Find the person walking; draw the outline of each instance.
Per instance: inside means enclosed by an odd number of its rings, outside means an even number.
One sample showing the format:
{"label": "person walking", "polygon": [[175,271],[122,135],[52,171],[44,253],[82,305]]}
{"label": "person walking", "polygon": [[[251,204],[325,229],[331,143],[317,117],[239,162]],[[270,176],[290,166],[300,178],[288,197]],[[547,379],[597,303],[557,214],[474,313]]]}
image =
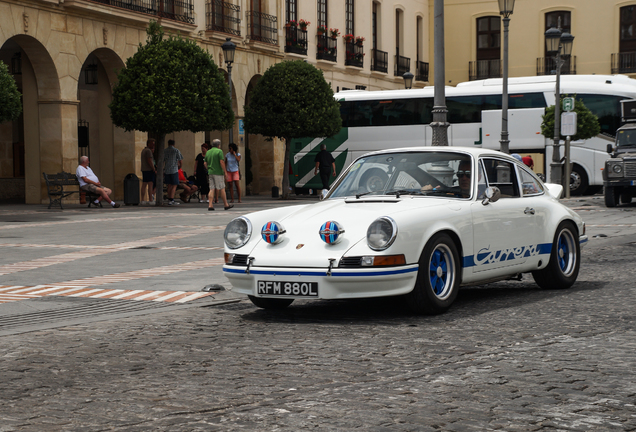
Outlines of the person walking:
{"label": "person walking", "polygon": [[237,203],[241,203],[240,175],[239,164],[242,156],[238,152],[238,146],[234,143],[229,143],[229,151],[226,155],[226,180],[229,186],[230,194],[230,202],[234,204],[234,185],[236,185],[237,193]]}
{"label": "person walking", "polygon": [[204,157],[207,151],[210,149],[211,145],[207,142],[201,145],[201,153],[196,156],[195,160],[194,171],[195,175],[196,183],[200,191],[200,197],[199,201],[200,203],[208,201],[207,197],[209,193],[210,189],[209,190],[208,172],[205,166]]}
{"label": "person walking", "polygon": [[336,171],[335,160],[331,154],[326,149],[326,144],[321,144],[320,148],[320,152],[316,155],[315,160],[315,164],[314,176],[320,172],[320,177],[322,182],[323,188],[328,190],[330,189],[329,182],[329,177],[332,170],[333,170],[333,176],[336,177]]}
{"label": "person walking", "polygon": [[180,203],[174,200],[174,196],[179,183],[178,170],[181,168],[183,157],[179,150],[175,146],[175,140],[168,140],[168,146],[164,153],[164,162],[165,166],[164,171],[164,181],[167,186],[168,205],[176,205]]}
{"label": "person walking", "polygon": [[225,183],[224,178],[225,168],[225,162],[223,152],[220,148],[221,140],[215,139],[212,143],[212,148],[207,151],[204,158],[204,162],[209,174],[209,185],[210,191],[208,196],[209,202],[208,211],[214,211],[213,201],[215,189],[222,199],[224,204],[224,209],[228,210],[234,206],[229,204],[228,204],[225,192]]}
{"label": "person walking", "polygon": [[[141,155],[142,187],[141,185],[141,205],[147,205],[154,201],[154,197],[156,192],[156,169],[154,159],[155,139],[147,139],[147,146],[142,150]],[[148,198],[146,201],[146,194]]]}

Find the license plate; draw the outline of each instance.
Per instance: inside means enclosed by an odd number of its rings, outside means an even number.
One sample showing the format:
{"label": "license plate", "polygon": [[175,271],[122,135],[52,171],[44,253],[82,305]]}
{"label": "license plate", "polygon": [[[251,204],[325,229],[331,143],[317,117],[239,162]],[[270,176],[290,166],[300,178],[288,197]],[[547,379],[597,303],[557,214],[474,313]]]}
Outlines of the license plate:
{"label": "license plate", "polygon": [[318,282],[302,282],[280,281],[257,281],[257,296],[281,296],[304,297],[318,297]]}

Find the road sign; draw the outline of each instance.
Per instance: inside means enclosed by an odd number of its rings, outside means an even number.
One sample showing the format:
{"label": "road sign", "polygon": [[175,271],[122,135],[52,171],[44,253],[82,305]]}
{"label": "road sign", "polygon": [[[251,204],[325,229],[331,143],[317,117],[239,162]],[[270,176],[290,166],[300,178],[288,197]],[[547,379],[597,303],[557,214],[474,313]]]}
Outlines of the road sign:
{"label": "road sign", "polygon": [[563,112],[561,116],[561,136],[572,136],[576,135],[577,129],[577,112]]}
{"label": "road sign", "polygon": [[568,112],[572,111],[574,108],[574,98],[570,97],[564,97],[563,100],[562,105],[563,103],[563,111]]}

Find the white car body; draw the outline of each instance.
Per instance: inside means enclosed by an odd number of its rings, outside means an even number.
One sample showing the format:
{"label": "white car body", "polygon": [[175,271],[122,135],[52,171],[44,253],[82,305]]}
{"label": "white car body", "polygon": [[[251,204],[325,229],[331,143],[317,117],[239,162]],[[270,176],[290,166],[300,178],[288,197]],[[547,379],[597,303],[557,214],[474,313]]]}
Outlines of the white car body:
{"label": "white car body", "polygon": [[[450,147],[400,149],[371,153],[372,157],[414,159],[427,153],[460,155],[470,159],[472,176],[470,197],[448,196],[423,196],[408,194],[378,194],[359,196],[334,197],[346,182],[343,177],[354,175],[364,178],[363,164],[355,162],[338,179],[326,199],[316,204],[285,207],[257,212],[244,216],[251,224],[251,234],[243,246],[230,248],[226,240],[226,262],[223,269],[235,292],[246,294],[252,298],[317,299],[343,299],[401,295],[412,292],[416,284],[422,255],[428,242],[439,233],[445,233],[455,244],[458,253],[457,276],[461,285],[471,285],[544,269],[549,264],[557,226],[568,220],[576,227],[576,242],[586,242],[584,223],[575,212],[562,205],[552,193],[560,195],[560,185],[544,185],[524,166],[511,157],[496,151]],[[506,163],[514,165],[518,178],[531,176],[539,193],[525,195],[519,180],[517,185],[519,197],[502,198],[484,203],[476,176],[483,158],[483,167]],[[395,224],[398,233],[388,248],[379,251],[371,248],[367,239],[367,229],[378,217],[389,217]],[[321,237],[319,230],[327,221],[336,221],[344,230],[338,243],[328,244]],[[370,266],[357,265],[357,257],[391,257],[404,255],[404,260],[400,265]],[[273,220],[285,230],[276,244],[266,243],[260,229]],[[421,185],[410,179],[415,194]]]}

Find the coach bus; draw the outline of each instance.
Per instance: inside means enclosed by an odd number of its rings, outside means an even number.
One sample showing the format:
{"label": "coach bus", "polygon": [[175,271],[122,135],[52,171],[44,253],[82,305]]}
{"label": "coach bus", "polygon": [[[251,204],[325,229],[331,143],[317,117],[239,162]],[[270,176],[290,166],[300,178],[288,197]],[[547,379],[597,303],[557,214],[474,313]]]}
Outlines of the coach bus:
{"label": "coach bus", "polygon": [[[292,140],[290,159],[290,186],[305,192],[322,187],[319,176],[314,175],[314,158],[323,142],[335,158],[338,173],[350,164],[352,160],[365,153],[388,148],[431,145],[432,132],[431,128],[434,91],[433,86],[420,89],[378,91],[346,90],[334,95],[339,102],[343,126],[338,134],[329,138],[308,138]],[[596,193],[603,187],[602,171],[605,161],[609,156],[606,151],[607,144],[613,142],[621,117],[621,100],[636,98],[636,80],[620,75],[563,75],[561,79],[561,94],[573,96],[582,101],[599,119],[602,133],[588,140],[572,141],[571,146],[572,175],[570,181],[572,194]],[[502,79],[487,79],[462,83],[445,89],[446,97],[449,145],[500,149]],[[509,78],[509,102],[508,121],[510,152],[533,157],[535,172],[545,175],[547,182],[549,178],[553,139],[541,136],[541,123],[546,107],[553,105],[555,100],[555,76]],[[563,145],[559,154],[563,158]]]}

